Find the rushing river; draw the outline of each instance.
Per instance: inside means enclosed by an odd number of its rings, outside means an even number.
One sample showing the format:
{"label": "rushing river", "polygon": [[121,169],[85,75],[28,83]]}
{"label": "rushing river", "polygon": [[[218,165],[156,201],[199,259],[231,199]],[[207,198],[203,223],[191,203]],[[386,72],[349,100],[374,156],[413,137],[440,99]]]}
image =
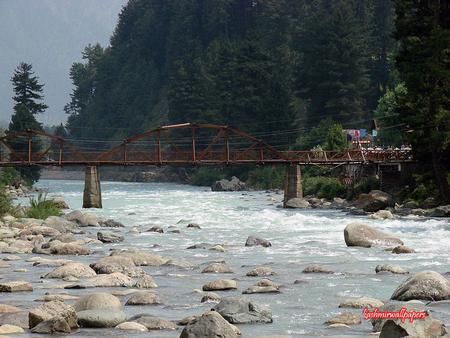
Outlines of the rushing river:
{"label": "rushing river", "polygon": [[[210,189],[173,184],[102,182],[103,210],[93,210],[99,217],[116,219],[128,227],[139,226],[144,230],[154,225],[179,227],[181,233],[151,233],[131,234],[125,229],[125,241],[119,244],[90,246],[94,254],[74,259],[90,263],[107,254],[110,248],[136,248],[152,251],[164,256],[186,259],[199,266],[191,271],[172,267],[144,267],[154,278],[158,286],[156,290],[163,300],[164,305],[125,307],[126,314],[149,313],[168,320],[178,320],[189,315],[201,313],[215,305],[210,303],[200,303],[201,295],[192,291],[200,288],[207,281],[222,278],[236,278],[239,290],[218,293],[222,295],[238,295],[261,278],[244,276],[254,266],[270,266],[278,274],[271,279],[284,285],[280,294],[255,294],[246,296],[270,307],[274,318],[273,324],[239,325],[244,337],[263,335],[322,336],[337,336],[342,335],[367,336],[371,331],[371,324],[362,318],[362,324],[347,328],[328,328],[323,324],[326,319],[343,311],[337,307],[345,298],[365,296],[387,300],[399,283],[405,279],[404,275],[375,275],[375,265],[388,263],[401,266],[411,271],[434,270],[443,273],[450,271],[450,224],[448,219],[407,218],[383,221],[347,215],[340,210],[285,210],[279,207],[283,195],[264,192],[237,192],[229,193],[211,192]],[[345,245],[343,231],[348,222],[361,221],[397,235],[418,253],[397,255],[375,248],[350,248]],[[74,210],[81,208],[83,188],[82,181],[40,181],[38,186],[49,190],[50,194],[62,196]],[[83,330],[72,336],[83,337],[112,336],[129,337],[133,336],[178,337],[180,332],[155,332],[148,334],[134,334],[114,331]],[[37,305],[31,301],[44,293],[65,291],[36,288],[32,295],[23,296],[19,294],[1,295],[0,303],[15,303],[31,308]],[[236,273],[223,275],[199,273],[207,262],[225,260]],[[20,261],[16,266],[28,268],[27,272],[13,277],[38,281],[39,276],[53,268],[33,268],[29,263]],[[227,244],[227,251],[223,253],[203,249],[187,250],[188,246],[202,242]],[[273,247],[244,247],[248,235],[254,235],[270,240]],[[315,262],[333,270],[335,274],[303,274],[302,269]],[[450,309],[448,303],[436,307],[435,315],[450,327]],[[99,289],[66,290],[76,295],[99,291]],[[185,228],[189,222],[199,223],[201,230]],[[360,309],[348,309],[356,313],[361,313]],[[62,282],[55,280],[46,283],[58,284]],[[296,279],[305,281],[294,285]],[[93,235],[98,230],[89,228]],[[161,247],[152,248],[155,243]]]}

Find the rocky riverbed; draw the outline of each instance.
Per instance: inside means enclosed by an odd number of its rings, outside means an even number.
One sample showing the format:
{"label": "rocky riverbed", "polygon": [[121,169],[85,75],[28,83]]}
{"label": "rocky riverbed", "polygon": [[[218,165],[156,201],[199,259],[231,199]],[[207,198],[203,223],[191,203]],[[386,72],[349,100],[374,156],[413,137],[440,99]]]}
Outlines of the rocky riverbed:
{"label": "rocky riverbed", "polygon": [[407,301],[407,307],[429,310],[429,320],[404,329],[411,334],[430,329],[435,334],[446,331],[440,324],[450,324],[450,283],[447,278],[450,267],[449,236],[450,226],[448,219],[414,216],[389,218],[347,215],[346,211],[315,208],[286,210],[278,208],[283,195],[272,192],[247,192],[215,193],[205,189],[171,184],[143,184],[107,183],[102,185],[104,209],[94,211],[80,210],[83,182],[45,181],[39,185],[63,197],[70,207],[62,218],[54,217],[44,220],[4,218],[0,225],[0,332],[16,337],[44,336],[52,332],[69,333],[75,337],[135,337],[151,335],[160,337],[201,336],[200,332],[231,337],[240,334],[244,337],[279,335],[290,336],[366,336],[382,328],[382,323],[364,320],[361,308],[365,306],[395,308]]}

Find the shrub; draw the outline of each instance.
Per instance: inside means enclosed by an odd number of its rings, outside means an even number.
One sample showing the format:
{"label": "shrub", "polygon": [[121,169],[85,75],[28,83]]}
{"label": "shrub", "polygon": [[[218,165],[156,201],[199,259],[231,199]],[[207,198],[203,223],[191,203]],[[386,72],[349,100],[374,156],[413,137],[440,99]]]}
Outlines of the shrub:
{"label": "shrub", "polygon": [[19,174],[15,169],[11,167],[6,167],[8,168],[2,168],[0,171],[0,187],[8,185],[11,185],[16,181],[20,179],[20,175]]}
{"label": "shrub", "polygon": [[221,170],[216,168],[212,168],[202,167],[197,170],[190,179],[190,183],[197,186],[210,186],[216,181],[222,179],[226,177],[226,174]]}
{"label": "shrub", "polygon": [[280,166],[279,167],[266,166],[262,167],[258,167],[252,170],[248,174],[248,179],[247,183],[248,185],[257,189],[271,189],[282,188],[284,183],[285,168]]}
{"label": "shrub", "polygon": [[346,188],[337,178],[329,177],[305,177],[303,181],[303,189],[305,195],[314,195],[319,198],[324,198],[331,199],[335,197],[345,197],[346,193]]}
{"label": "shrub", "polygon": [[59,216],[61,213],[60,209],[57,205],[53,200],[46,200],[46,196],[40,193],[37,198],[30,198],[30,206],[25,213],[25,217],[32,218],[41,219],[45,219],[50,216]]}
{"label": "shrub", "polygon": [[357,198],[360,194],[369,192],[372,190],[379,190],[380,188],[380,184],[379,180],[375,177],[374,176],[370,176],[365,178],[364,178],[355,184],[352,190],[352,196],[348,196],[350,197]]}
{"label": "shrub", "polygon": [[9,213],[12,213],[14,209],[10,197],[6,195],[6,193],[0,187],[0,216],[2,216]]}

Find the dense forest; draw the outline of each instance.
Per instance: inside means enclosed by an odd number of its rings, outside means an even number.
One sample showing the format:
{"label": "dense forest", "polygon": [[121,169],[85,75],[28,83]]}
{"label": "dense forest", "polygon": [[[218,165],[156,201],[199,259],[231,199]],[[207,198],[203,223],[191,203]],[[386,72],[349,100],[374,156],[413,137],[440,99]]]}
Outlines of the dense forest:
{"label": "dense forest", "polygon": [[133,134],[165,123],[202,122],[229,124],[260,136],[273,144],[288,145],[294,143],[298,135],[325,119],[330,118],[346,127],[364,128],[368,126],[378,102],[392,80],[391,71],[395,44],[392,37],[394,8],[390,0],[194,0],[155,1],[133,0],[123,9],[108,49],[97,45],[88,46],[83,52],[84,63],[74,63],[70,74],[75,87],[71,102],[65,107],[69,117],[67,127],[73,137],[115,138]]}

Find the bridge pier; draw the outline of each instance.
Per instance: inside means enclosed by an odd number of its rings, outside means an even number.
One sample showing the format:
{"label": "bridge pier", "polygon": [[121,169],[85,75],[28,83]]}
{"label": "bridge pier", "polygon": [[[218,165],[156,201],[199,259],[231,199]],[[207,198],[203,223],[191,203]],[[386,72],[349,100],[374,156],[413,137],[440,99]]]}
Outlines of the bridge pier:
{"label": "bridge pier", "polygon": [[98,169],[96,166],[87,166],[85,169],[85,184],[83,198],[83,208],[102,208],[101,192],[100,183],[100,179]]}
{"label": "bridge pier", "polygon": [[289,164],[286,168],[284,195],[283,207],[286,207],[286,202],[293,198],[303,198],[302,186],[301,175],[301,169],[300,165],[296,164]]}

